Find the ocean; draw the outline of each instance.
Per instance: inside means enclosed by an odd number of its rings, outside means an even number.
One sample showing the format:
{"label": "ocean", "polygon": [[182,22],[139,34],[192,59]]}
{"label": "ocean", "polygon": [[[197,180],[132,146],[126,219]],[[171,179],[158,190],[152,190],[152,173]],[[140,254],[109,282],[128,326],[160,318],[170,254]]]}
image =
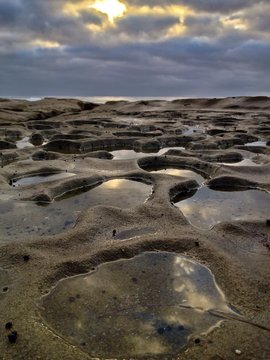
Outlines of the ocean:
{"label": "ocean", "polygon": [[[55,98],[76,99],[83,101],[91,102],[95,103],[99,103],[103,104],[107,102],[108,101],[118,101],[122,100],[134,102],[134,101],[147,100],[164,100],[171,101],[177,99],[182,99],[185,97],[161,97],[163,96],[157,97],[148,97],[144,96],[140,97],[129,97],[121,96],[123,97],[117,96],[118,97],[113,96],[97,97],[99,96],[87,97],[79,97],[73,96],[75,97],[65,96],[51,96]],[[38,101],[44,98],[45,97],[7,97],[5,98],[14,99],[21,99],[31,101]]]}

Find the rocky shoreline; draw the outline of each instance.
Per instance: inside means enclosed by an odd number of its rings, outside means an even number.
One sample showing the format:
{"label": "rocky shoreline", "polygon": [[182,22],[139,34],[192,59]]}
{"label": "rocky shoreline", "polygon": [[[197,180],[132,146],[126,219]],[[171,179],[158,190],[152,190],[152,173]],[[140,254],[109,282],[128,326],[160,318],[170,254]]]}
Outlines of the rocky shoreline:
{"label": "rocky shoreline", "polygon": [[[226,298],[226,306],[235,311],[234,316],[216,324],[212,330],[197,334],[195,319],[184,345],[175,346],[175,332],[185,327],[166,313],[166,324],[154,322],[165,314],[151,312],[152,319],[140,319],[143,330],[127,340],[120,330],[119,348],[126,348],[126,354],[114,352],[111,358],[126,359],[140,358],[151,359],[237,359],[270,359],[270,308],[269,304],[270,276],[269,263],[270,237],[270,97],[241,97],[221,99],[190,99],[166,101],[109,102],[105,104],[96,104],[70,99],[58,99],[48,98],[38,101],[0,99],[0,192],[0,235],[0,321],[1,325],[0,348],[3,359],[73,359],[110,358],[77,340],[76,325],[67,336],[61,327],[69,327],[68,323],[56,328],[53,320],[46,321],[46,310],[40,310],[40,300],[64,279],[101,270],[105,263],[112,263],[147,253],[170,253],[185,257],[208,268]],[[70,318],[83,317],[81,299],[74,294],[67,299],[72,306],[67,310]],[[157,291],[156,272],[148,266],[146,270],[148,284],[141,287],[144,291],[153,284],[153,291]],[[146,325],[151,328],[151,352],[144,341]],[[61,320],[61,307],[55,306],[55,311],[47,318]],[[115,289],[128,294],[130,290],[125,281]],[[100,320],[100,326],[109,332],[114,330]],[[140,276],[132,276],[133,286],[140,282]],[[15,342],[7,337],[16,331]],[[63,309],[67,308],[65,301],[60,296],[57,301],[63,301]],[[201,311],[213,310],[204,304]],[[4,330],[7,323],[12,323],[12,328]],[[171,265],[166,274],[176,270]],[[193,296],[202,297],[195,289]]]}

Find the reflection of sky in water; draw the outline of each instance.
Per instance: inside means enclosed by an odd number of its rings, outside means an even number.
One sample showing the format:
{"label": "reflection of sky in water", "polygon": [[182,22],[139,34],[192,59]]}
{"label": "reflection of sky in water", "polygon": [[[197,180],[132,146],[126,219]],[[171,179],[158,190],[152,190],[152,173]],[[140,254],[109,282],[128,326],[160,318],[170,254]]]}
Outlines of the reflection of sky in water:
{"label": "reflection of sky in water", "polygon": [[29,137],[24,137],[24,138],[16,142],[16,145],[18,149],[22,149],[28,147],[34,147],[34,145],[29,142],[30,137],[29,139]]}
{"label": "reflection of sky in water", "polygon": [[53,181],[59,180],[74,176],[77,174],[73,173],[64,172],[64,173],[51,174],[47,175],[40,175],[30,176],[13,181],[13,186],[17,187],[22,186],[37,184]]}
{"label": "reflection of sky in water", "polygon": [[265,147],[266,145],[266,141],[257,141],[248,143],[244,144],[247,146],[260,146]]}
{"label": "reflection of sky in water", "polygon": [[263,220],[263,221],[269,217],[270,209],[270,195],[265,192],[257,190],[237,191],[230,192],[228,191],[215,191],[205,187],[199,189],[193,197],[179,202],[175,204],[182,211],[184,215],[192,225],[201,228],[207,229],[216,224],[222,222],[235,221],[239,220],[244,221],[250,221]]}
{"label": "reflection of sky in water", "polygon": [[[137,181],[133,181],[122,179],[114,179],[94,188],[90,190],[85,189],[85,191],[78,194],[70,194],[70,196],[61,200],[53,202],[46,206],[39,206],[32,202],[6,201],[0,201],[0,238],[5,239],[9,239],[13,241],[28,237],[31,235],[48,235],[55,234],[70,228],[74,225],[76,219],[81,212],[91,207],[100,205],[113,206],[121,208],[126,208],[136,206],[145,202],[152,190],[152,186],[141,183]],[[37,188],[37,193],[46,191],[46,185],[40,184]]]}
{"label": "reflection of sky in water", "polygon": [[223,165],[230,166],[259,166],[261,165],[254,162],[250,159],[242,159],[244,160],[234,163],[236,162],[232,163],[222,163]]}
{"label": "reflection of sky in water", "polygon": [[155,153],[150,153],[136,152],[133,150],[124,150],[112,151],[111,153],[114,157],[113,156],[113,160],[120,160],[137,159],[148,156],[158,156],[162,155],[171,149],[181,150],[185,150],[185,148],[183,147],[168,147],[164,148]]}
{"label": "reflection of sky in water", "polygon": [[201,175],[197,174],[194,172],[189,170],[179,169],[174,169],[170,168],[172,169],[165,169],[154,171],[150,171],[153,173],[157,173],[170,175],[175,176],[185,177],[187,178],[196,180],[199,183],[197,184],[202,184],[205,180]]}
{"label": "reflection of sky in water", "polygon": [[194,126],[186,126],[186,128],[187,129],[183,130],[183,135],[185,135],[200,134],[205,133],[206,129],[205,127],[201,127],[198,125]]}
{"label": "reflection of sky in water", "polygon": [[129,260],[121,260],[100,265],[94,272],[60,281],[54,290],[42,299],[40,311],[45,322],[59,334],[92,355],[98,357],[129,357],[159,355],[172,355],[178,353],[185,344],[190,335],[197,335],[208,330],[218,323],[220,319],[216,318],[207,311],[212,309],[226,313],[232,313],[225,300],[224,294],[218,287],[209,269],[185,257],[171,253],[145,253]]}

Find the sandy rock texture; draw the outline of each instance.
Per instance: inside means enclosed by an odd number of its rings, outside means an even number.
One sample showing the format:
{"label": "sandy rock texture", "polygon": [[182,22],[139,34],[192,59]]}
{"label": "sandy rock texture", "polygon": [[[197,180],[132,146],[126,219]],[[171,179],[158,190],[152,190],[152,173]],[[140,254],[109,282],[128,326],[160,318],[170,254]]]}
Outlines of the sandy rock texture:
{"label": "sandy rock texture", "polygon": [[[182,255],[209,268],[235,315],[217,319],[224,320],[210,331],[202,334],[192,334],[178,352],[170,353],[169,338],[164,340],[162,330],[157,333],[157,345],[166,343],[168,350],[146,352],[132,357],[128,348],[118,359],[209,359],[213,360],[250,359],[270,359],[270,264],[270,97],[241,97],[221,99],[190,99],[167,101],[108,102],[104,104],[94,104],[72,99],[58,99],[48,98],[38,101],[0,99],[0,357],[5,360],[18,359],[67,360],[103,358],[92,353],[89,343],[86,350],[47,324],[40,312],[40,299],[47,294],[63,279],[91,272],[102,264],[122,259],[130,259],[145,252],[167,252]],[[149,270],[148,277],[149,287],[156,282],[155,273]],[[8,336],[13,332],[14,343],[10,342]],[[12,323],[11,329],[4,329],[8,322]],[[61,317],[61,313],[55,312],[55,318]],[[78,305],[73,312],[81,311]]]}

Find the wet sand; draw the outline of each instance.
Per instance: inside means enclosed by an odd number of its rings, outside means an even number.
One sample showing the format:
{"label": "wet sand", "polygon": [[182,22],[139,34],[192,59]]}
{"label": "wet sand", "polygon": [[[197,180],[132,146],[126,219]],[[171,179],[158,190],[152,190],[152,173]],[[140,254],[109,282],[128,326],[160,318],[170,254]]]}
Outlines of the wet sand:
{"label": "wet sand", "polygon": [[[269,303],[270,281],[269,259],[270,251],[270,98],[262,97],[239,98],[162,101],[110,102],[100,105],[69,99],[45,99],[33,102],[0,99],[0,302],[0,348],[3,359],[186,359],[270,359],[270,308]],[[18,336],[13,344],[9,342],[8,336],[15,330]],[[12,329],[4,329],[7,322],[12,322]]]}

